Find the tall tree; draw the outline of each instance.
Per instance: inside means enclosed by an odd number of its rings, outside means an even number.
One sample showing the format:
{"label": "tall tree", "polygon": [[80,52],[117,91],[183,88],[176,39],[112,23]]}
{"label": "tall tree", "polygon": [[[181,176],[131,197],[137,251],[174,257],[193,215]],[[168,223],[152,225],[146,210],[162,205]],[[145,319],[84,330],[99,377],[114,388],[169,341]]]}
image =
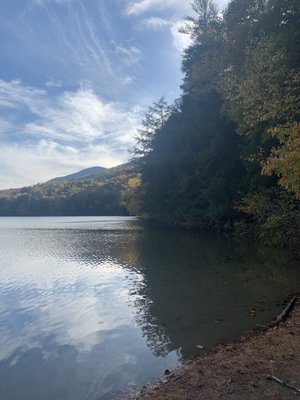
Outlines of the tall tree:
{"label": "tall tree", "polygon": [[153,103],[148,109],[143,120],[136,136],[136,145],[134,151],[134,157],[140,157],[145,156],[153,150],[153,143],[154,137],[156,133],[167,121],[171,113],[172,109],[166,101],[164,97],[161,97],[158,101]]}
{"label": "tall tree", "polygon": [[[225,18],[226,30],[231,32],[227,39],[226,45],[227,63],[224,74],[225,94],[230,117],[238,123],[238,133],[245,136],[247,145],[247,158],[258,163],[263,174],[271,175],[274,171],[280,179],[279,183],[288,190],[300,197],[300,173],[299,148],[300,132],[299,128],[300,114],[300,58],[295,59],[294,54],[299,54],[300,47],[299,42],[290,42],[291,38],[300,37],[300,26],[299,9],[294,0],[281,1],[277,0],[271,0],[267,2],[247,0],[235,0],[230,3]],[[233,18],[237,21],[235,30],[231,26]],[[240,36],[248,38],[240,46]],[[232,30],[238,39],[233,41]],[[243,35],[240,33],[242,27]],[[253,19],[253,23],[248,22]]]}

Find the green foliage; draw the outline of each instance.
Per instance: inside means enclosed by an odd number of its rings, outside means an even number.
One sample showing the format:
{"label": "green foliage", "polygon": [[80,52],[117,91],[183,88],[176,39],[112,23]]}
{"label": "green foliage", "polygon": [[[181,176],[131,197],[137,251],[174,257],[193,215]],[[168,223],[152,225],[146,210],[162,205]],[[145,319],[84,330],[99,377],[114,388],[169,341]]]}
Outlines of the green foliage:
{"label": "green foliage", "polygon": [[250,229],[265,243],[290,249],[299,249],[300,201],[300,0],[232,0],[221,19],[212,0],[193,0],[194,17],[186,17],[186,24],[180,31],[191,36],[192,45],[184,51],[182,63],[183,80],[181,97],[170,106],[163,97],[149,107],[138,133],[133,163],[110,170],[92,179],[83,179],[70,182],[48,183],[18,190],[0,192],[0,215],[92,215],[141,214],[146,218],[155,219],[170,224],[208,229],[230,230],[236,228],[243,234]]}
{"label": "green foliage", "polygon": [[125,188],[124,186],[122,203],[126,210],[130,215],[139,215],[141,210],[141,206],[140,202],[141,198],[140,190],[141,186],[141,175],[138,173],[134,173],[128,180],[126,185]]}
{"label": "green foliage", "polygon": [[143,120],[140,128],[136,137],[136,146],[134,150],[135,157],[146,156],[152,149],[154,137],[157,131],[165,124],[169,117],[171,113],[172,109],[167,103],[164,97],[162,97],[150,107]]}
{"label": "green foliage", "polygon": [[300,248],[300,211],[298,201],[293,199],[285,192],[275,187],[268,190],[250,193],[242,199],[237,208],[248,216],[246,222],[251,224],[254,228],[258,237],[263,243],[275,246],[283,247],[294,250]]}
{"label": "green foliage", "polygon": [[[142,176],[141,192],[143,196],[143,210],[146,217],[158,219],[172,224],[221,229],[224,225],[229,226],[236,213],[232,206],[237,197],[243,171],[239,156],[239,138],[235,133],[235,128],[231,121],[222,113],[222,96],[217,87],[218,75],[220,71],[223,38],[221,32],[222,23],[212,2],[199,0],[193,3],[194,10],[197,14],[195,18],[187,18],[188,23],[184,30],[192,35],[193,45],[185,52],[182,68],[185,74],[183,86],[184,93],[181,99],[168,109],[170,113],[168,119],[156,129],[151,131],[151,142],[148,141],[142,158],[138,159]],[[152,115],[156,105],[147,112],[148,119]]]}
{"label": "green foliage", "polygon": [[129,210],[134,211],[131,198],[133,192],[132,183],[138,177],[132,164],[126,164],[121,166],[109,169],[101,173],[90,178],[75,179],[56,182],[48,182],[30,187],[25,187],[21,189],[14,189],[0,192],[0,216],[30,216],[91,215],[127,215]]}
{"label": "green foliage", "polygon": [[159,220],[171,224],[209,228],[227,229],[237,225],[247,227],[251,223],[259,239],[270,244],[291,247],[299,244],[299,205],[300,191],[300,69],[300,29],[299,2],[295,0],[231,0],[223,18],[220,18],[213,3],[209,0],[195,0],[192,6],[196,16],[186,18],[186,25],[180,31],[191,35],[192,44],[184,53],[182,67],[184,75],[181,98],[169,107],[164,101],[161,109],[168,110],[166,119],[159,118],[159,124],[153,123],[159,114],[156,110],[161,100],[150,108],[138,137],[139,151],[135,151],[141,178],[138,194],[141,209],[145,217]]}
{"label": "green foliage", "polygon": [[[143,158],[141,166],[142,180],[142,186],[144,197],[144,211],[147,216],[167,222],[188,226],[219,227],[228,222],[235,212],[231,206],[240,177],[241,167],[237,149],[239,138],[235,135],[231,125],[218,112],[221,105],[220,97],[216,92],[213,102],[210,98],[210,105],[189,96],[184,97],[179,111],[174,112],[165,125],[158,131],[153,142],[152,152]],[[231,175],[231,182],[226,178]],[[211,135],[206,135],[208,130]],[[232,146],[227,146],[228,142]]]}
{"label": "green foliage", "polygon": [[284,125],[279,125],[270,130],[272,136],[278,139],[280,145],[275,148],[272,148],[270,155],[263,164],[262,174],[270,175],[274,172],[279,178],[279,184],[287,190],[295,194],[295,197],[300,201],[300,123],[295,121]]}
{"label": "green foliage", "polygon": [[273,35],[265,37],[256,44],[255,48],[249,49],[245,58],[245,65],[242,73],[236,74],[231,71],[227,73],[224,83],[229,115],[238,123],[238,132],[247,138],[247,148],[252,159],[262,164],[262,174],[271,175],[274,171],[280,179],[278,183],[288,190],[295,193],[298,198],[300,197],[300,148],[299,144],[300,132],[299,122],[300,118],[300,70],[290,69],[287,63],[288,58],[285,50],[277,47],[277,37]]}

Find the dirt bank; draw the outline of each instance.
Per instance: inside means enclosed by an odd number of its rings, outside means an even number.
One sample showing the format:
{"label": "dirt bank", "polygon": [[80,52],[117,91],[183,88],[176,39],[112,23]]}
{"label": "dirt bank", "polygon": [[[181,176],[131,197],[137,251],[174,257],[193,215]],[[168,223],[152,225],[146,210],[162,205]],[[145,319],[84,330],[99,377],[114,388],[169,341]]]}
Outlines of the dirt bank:
{"label": "dirt bank", "polygon": [[251,332],[233,344],[217,347],[208,352],[204,352],[194,360],[186,363],[172,373],[160,384],[151,388],[143,388],[141,393],[135,399],[140,400],[193,400],[202,399],[206,400],[215,399],[237,400],[268,399],[276,400],[300,398],[300,393],[267,379],[268,375],[276,376],[282,380],[300,388],[300,309],[299,300],[285,322],[281,322],[275,326],[270,325],[266,330]]}

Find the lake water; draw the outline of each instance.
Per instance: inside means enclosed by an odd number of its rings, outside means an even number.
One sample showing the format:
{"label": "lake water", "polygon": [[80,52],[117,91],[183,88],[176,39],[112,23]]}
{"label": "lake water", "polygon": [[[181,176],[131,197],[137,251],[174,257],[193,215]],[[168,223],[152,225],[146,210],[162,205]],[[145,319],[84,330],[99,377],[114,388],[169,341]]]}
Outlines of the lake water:
{"label": "lake water", "polygon": [[[135,385],[142,385],[160,376],[183,360],[197,354],[197,345],[208,347],[237,337],[245,330],[267,322],[280,311],[287,294],[300,289],[300,269],[288,262],[284,256],[274,250],[211,235],[197,235],[147,226],[136,218],[110,217],[61,217],[57,218],[0,218],[0,400],[84,400],[117,399],[119,392]],[[251,308],[255,309],[255,316],[248,315]]]}

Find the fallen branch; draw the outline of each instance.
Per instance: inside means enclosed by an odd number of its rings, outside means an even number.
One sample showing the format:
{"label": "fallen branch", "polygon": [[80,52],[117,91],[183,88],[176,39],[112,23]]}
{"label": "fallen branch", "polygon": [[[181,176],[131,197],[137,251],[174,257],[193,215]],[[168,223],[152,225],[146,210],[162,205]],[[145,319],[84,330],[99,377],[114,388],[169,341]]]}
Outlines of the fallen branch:
{"label": "fallen branch", "polygon": [[275,322],[276,323],[282,322],[287,316],[293,307],[298,297],[294,296],[287,305],[284,310],[280,313]]}
{"label": "fallen branch", "polygon": [[293,390],[299,393],[300,393],[300,389],[288,383],[283,381],[280,379],[276,377],[271,375],[267,375],[267,378],[268,380],[272,380],[283,386]]}

